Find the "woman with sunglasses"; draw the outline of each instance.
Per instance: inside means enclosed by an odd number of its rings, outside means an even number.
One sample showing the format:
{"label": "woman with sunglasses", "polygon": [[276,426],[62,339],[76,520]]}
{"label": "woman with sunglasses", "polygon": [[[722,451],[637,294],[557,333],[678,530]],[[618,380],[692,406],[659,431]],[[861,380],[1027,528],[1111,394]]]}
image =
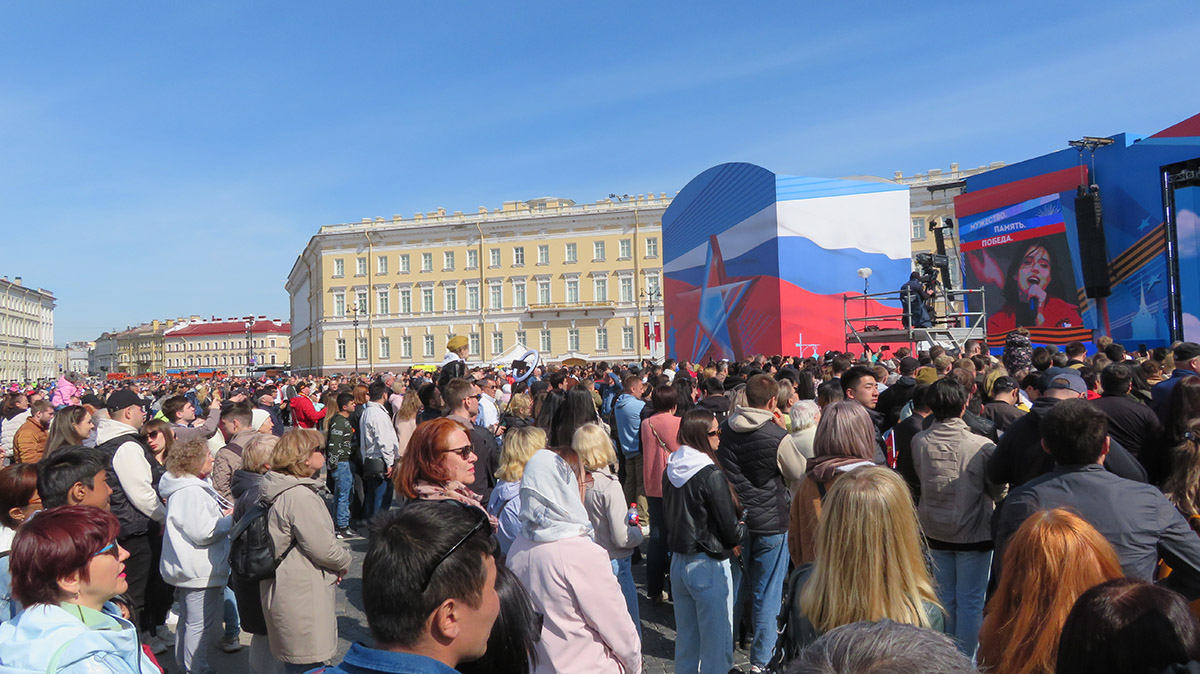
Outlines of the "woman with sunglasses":
{"label": "woman with sunglasses", "polygon": [[351,556],[346,546],[336,538],[333,520],[322,496],[323,483],[313,477],[324,465],[324,435],[315,429],[294,429],[285,433],[276,443],[270,461],[270,469],[262,478],[262,499],[270,508],[267,519],[276,557],[281,559],[274,578],[260,582],[260,595],[272,655],[283,663],[285,672],[304,672],[319,666],[333,657],[338,645],[335,586],[350,568]]}
{"label": "woman with sunglasses", "polygon": [[[475,479],[477,457],[472,450],[471,440],[460,423],[450,418],[440,418],[418,425],[394,474],[394,485],[402,498],[435,500],[446,499],[455,500],[487,512],[481,496],[468,487]],[[488,514],[493,532],[498,527],[496,518]]]}
{"label": "woman with sunglasses", "polygon": [[128,590],[123,565],[129,554],[115,542],[121,525],[113,514],[89,506],[64,506],[45,511],[23,524],[14,540],[11,558],[14,597],[26,607],[20,614],[0,626],[0,670],[70,674],[154,674],[161,671],[143,650],[134,624],[120,617],[120,611],[110,600]]}
{"label": "woman with sunglasses", "polygon": [[675,643],[675,671],[682,674],[699,672],[721,674],[733,668],[733,585],[730,559],[746,530],[739,514],[740,504],[716,458],[720,437],[719,425],[714,415],[706,409],[696,408],[682,415],[677,438],[679,446],[668,459],[662,483],[664,511],[671,524],[667,534],[667,548],[672,554],[670,574],[677,632]]}
{"label": "woman with sunglasses", "polygon": [[174,442],[174,435],[169,424],[161,419],[153,419],[144,423],[140,430],[142,436],[150,447],[156,459],[160,465],[165,465],[167,457]]}

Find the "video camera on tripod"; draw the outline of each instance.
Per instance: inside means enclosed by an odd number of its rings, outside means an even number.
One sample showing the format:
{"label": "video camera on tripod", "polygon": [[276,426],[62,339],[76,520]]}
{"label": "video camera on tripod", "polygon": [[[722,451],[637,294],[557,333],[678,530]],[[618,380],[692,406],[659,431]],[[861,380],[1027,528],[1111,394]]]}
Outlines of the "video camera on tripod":
{"label": "video camera on tripod", "polygon": [[920,268],[920,280],[927,289],[938,285],[939,275],[943,277],[944,282],[948,282],[949,272],[949,259],[948,255],[925,252],[916,254],[914,259]]}

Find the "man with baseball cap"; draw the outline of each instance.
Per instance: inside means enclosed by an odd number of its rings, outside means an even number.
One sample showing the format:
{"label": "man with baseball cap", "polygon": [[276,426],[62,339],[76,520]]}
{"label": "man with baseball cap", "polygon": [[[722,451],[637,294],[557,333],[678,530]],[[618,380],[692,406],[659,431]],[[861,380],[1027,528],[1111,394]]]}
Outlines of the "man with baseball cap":
{"label": "man with baseball cap", "polygon": [[1200,376],[1200,344],[1193,342],[1183,342],[1174,348],[1173,352],[1175,369],[1169,378],[1155,385],[1151,390],[1152,396],[1151,407],[1158,416],[1161,423],[1166,424],[1176,386],[1184,378],[1190,376]]}
{"label": "man with baseball cap", "polygon": [[[1048,373],[1047,390],[1035,402],[1030,412],[1013,422],[1008,428],[987,464],[988,477],[994,484],[1007,484],[1013,489],[1054,469],[1054,459],[1044,450],[1042,421],[1054,406],[1064,400],[1086,398],[1087,386],[1076,371],[1066,368],[1052,369]],[[1138,461],[1122,446],[1114,440],[1110,445],[1104,467],[1118,476],[1140,482],[1147,482],[1147,474]]]}
{"label": "man with baseball cap", "polygon": [[1018,419],[1027,413],[1016,406],[1019,401],[1019,384],[1011,377],[1004,375],[996,378],[991,384],[989,400],[983,407],[982,413],[984,417],[995,423],[997,432],[1002,434]]}

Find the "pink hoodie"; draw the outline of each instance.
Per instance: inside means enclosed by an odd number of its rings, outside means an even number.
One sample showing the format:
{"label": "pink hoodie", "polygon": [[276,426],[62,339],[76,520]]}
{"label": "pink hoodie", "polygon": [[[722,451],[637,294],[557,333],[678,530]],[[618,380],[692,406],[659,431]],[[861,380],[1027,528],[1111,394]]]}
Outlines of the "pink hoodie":
{"label": "pink hoodie", "polygon": [[71,397],[77,397],[80,390],[76,385],[71,382],[64,376],[60,376],[56,384],[55,390],[51,398],[51,402],[56,408],[72,404]]}

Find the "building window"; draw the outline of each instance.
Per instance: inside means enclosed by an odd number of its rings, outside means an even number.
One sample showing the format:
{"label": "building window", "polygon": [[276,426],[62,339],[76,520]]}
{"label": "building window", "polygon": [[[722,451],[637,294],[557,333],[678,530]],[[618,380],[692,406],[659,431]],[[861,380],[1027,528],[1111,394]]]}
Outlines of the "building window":
{"label": "building window", "polygon": [[565,246],[565,261],[569,263],[577,262],[577,243],[567,243]]}
{"label": "building window", "polygon": [[537,263],[540,265],[545,265],[549,264],[549,245],[543,244],[537,246]]}
{"label": "building window", "polygon": [[453,286],[445,288],[445,311],[457,311],[457,291],[456,287]]}
{"label": "building window", "polygon": [[606,328],[596,328],[596,350],[599,352],[606,352],[608,349],[608,332]]}
{"label": "building window", "polygon": [[377,309],[378,313],[385,316],[390,314],[390,298],[387,290],[381,290],[377,292]]}
{"label": "building window", "polygon": [[658,242],[657,237],[648,237],[645,241],[646,258],[654,258],[658,257]]}
{"label": "building window", "polygon": [[646,289],[647,293],[656,293],[660,292],[660,282],[658,274],[646,274]]}
{"label": "building window", "polygon": [[480,336],[478,333],[469,333],[469,353],[472,355],[478,355],[481,353]]}
{"label": "building window", "polygon": [[277,344],[276,343],[276,339],[272,338],[269,343],[270,343],[270,347],[275,348]]}
{"label": "building window", "polygon": [[542,353],[549,354],[551,350],[551,335],[550,330],[546,329],[540,330],[540,342],[539,346]]}
{"label": "building window", "polygon": [[346,313],[346,308],[345,293],[334,293],[334,316],[338,318],[344,318]]}
{"label": "building window", "polygon": [[335,341],[335,360],[346,360],[346,340],[343,338],[337,338]]}
{"label": "building window", "polygon": [[445,251],[443,254],[444,261],[443,268],[444,271],[449,270],[453,270],[455,265],[455,255],[453,251]]}
{"label": "building window", "polygon": [[399,257],[399,271],[402,273],[409,273],[411,269],[410,268],[410,254],[401,254]]}
{"label": "building window", "polygon": [[566,302],[574,304],[579,302],[579,281],[576,279],[568,279],[566,282]]}
{"label": "building window", "polygon": [[344,277],[344,260],[339,258],[333,261],[333,277]]}
{"label": "building window", "polygon": [[424,335],[423,346],[423,357],[429,358],[434,356],[434,341],[435,339],[433,335],[428,334]]}
{"label": "building window", "polygon": [[412,359],[412,337],[406,335],[401,337],[401,357],[404,359]]}
{"label": "building window", "polygon": [[522,330],[516,331],[516,340],[518,344],[525,348],[528,348],[527,335],[526,331]]}
{"label": "building window", "polygon": [[580,347],[579,332],[578,328],[569,328],[567,332],[568,346],[568,351],[578,352]]}
{"label": "building window", "polygon": [[538,280],[538,303],[543,305],[551,303],[551,285],[549,280]]}
{"label": "building window", "polygon": [[914,217],[911,219],[912,229],[912,239],[915,240],[922,241],[926,239],[927,232],[926,221],[925,217]]}
{"label": "building window", "polygon": [[622,277],[620,280],[620,301],[625,303],[634,302],[633,283],[633,279],[630,277]]}
{"label": "building window", "polygon": [[381,360],[385,360],[390,359],[390,338],[385,336],[379,338],[379,355]]}
{"label": "building window", "polygon": [[594,300],[598,302],[607,302],[607,278],[594,278]]}
{"label": "building window", "polygon": [[355,312],[358,314],[365,314],[369,312],[367,301],[368,300],[367,296],[368,294],[366,290],[357,290],[356,295]]}
{"label": "building window", "polygon": [[270,361],[270,364],[273,365],[277,364],[276,361],[276,354],[271,353],[269,357]]}
{"label": "building window", "polygon": [[603,261],[605,258],[605,241],[595,241],[593,244],[593,261]]}
{"label": "building window", "polygon": [[619,239],[619,259],[629,259],[631,256],[631,250],[632,248],[630,239]]}
{"label": "building window", "polygon": [[490,302],[488,306],[492,309],[502,309],[502,287],[498,284],[494,284],[489,287]]}
{"label": "building window", "polygon": [[474,249],[468,249],[466,253],[466,269],[474,269],[478,268],[478,250]]}
{"label": "building window", "polygon": [[467,286],[467,310],[472,311],[478,311],[480,307],[479,290],[478,286]]}
{"label": "building window", "polygon": [[498,354],[502,353],[504,349],[503,340],[503,334],[499,332],[494,332],[492,335],[492,354]]}
{"label": "building window", "polygon": [[399,291],[400,311],[401,313],[407,315],[412,313],[412,294],[410,289],[402,289]]}
{"label": "building window", "polygon": [[357,345],[357,356],[359,360],[365,360],[369,358],[368,341],[366,337],[360,337],[356,339]]}
{"label": "building window", "polygon": [[377,257],[377,274],[384,275],[388,273],[388,258],[382,255]]}
{"label": "building window", "polygon": [[422,300],[422,313],[432,313],[434,310],[434,292],[432,288],[424,288],[421,290]]}
{"label": "building window", "polygon": [[523,282],[516,282],[513,286],[514,307],[518,308],[522,308],[526,307],[526,284]]}
{"label": "building window", "polygon": [[367,258],[363,257],[357,257],[356,260],[356,276],[365,276],[367,273]]}
{"label": "building window", "polygon": [[501,264],[501,250],[498,248],[489,249],[489,265],[493,268],[498,268]]}
{"label": "building window", "polygon": [[513,266],[524,266],[525,262],[524,246],[517,246],[513,248]]}
{"label": "building window", "polygon": [[433,253],[421,253],[421,272],[431,272],[433,268]]}

